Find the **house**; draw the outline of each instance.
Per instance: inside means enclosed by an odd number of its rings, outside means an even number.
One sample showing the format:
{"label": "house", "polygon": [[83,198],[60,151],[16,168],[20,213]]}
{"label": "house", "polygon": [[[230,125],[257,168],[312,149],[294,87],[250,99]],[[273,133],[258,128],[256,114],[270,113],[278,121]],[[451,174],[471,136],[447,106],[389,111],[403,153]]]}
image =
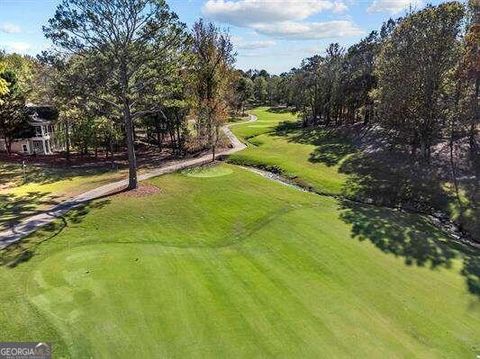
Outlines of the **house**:
{"label": "house", "polygon": [[[55,150],[59,150],[56,145],[55,132],[55,128],[54,123],[58,116],[57,112],[54,108],[47,106],[26,105],[27,113],[30,119],[28,123],[30,127],[27,132],[30,133],[29,137],[14,140],[11,145],[11,152],[31,155],[35,154],[42,155],[51,155]],[[0,139],[0,151],[6,151],[5,139]]]}

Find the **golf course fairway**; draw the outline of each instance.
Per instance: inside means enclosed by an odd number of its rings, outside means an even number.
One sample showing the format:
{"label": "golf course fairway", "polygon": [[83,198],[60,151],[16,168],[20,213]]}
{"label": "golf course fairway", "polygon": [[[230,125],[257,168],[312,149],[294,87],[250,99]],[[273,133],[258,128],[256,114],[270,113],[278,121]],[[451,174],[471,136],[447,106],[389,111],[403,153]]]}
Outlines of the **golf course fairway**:
{"label": "golf course fairway", "polygon": [[[412,358],[474,358],[480,351],[480,300],[469,292],[462,270],[464,259],[456,250],[442,250],[447,259],[441,264],[426,260],[420,265],[379,249],[370,238],[352,237],[352,212],[365,214],[372,209],[346,209],[334,199],[298,191],[233,165],[221,164],[216,170],[209,168],[203,176],[200,171],[178,173],[149,180],[148,184],[158,187],[159,191],[146,197],[134,197],[123,194],[97,201],[25,240],[18,249],[30,253],[24,260],[0,267],[1,292],[0,333],[2,340],[38,340],[54,342],[55,357],[180,358],[228,357],[233,358],[271,357],[312,358],[325,357]],[[375,216],[391,220],[384,236],[387,242],[390,230],[403,233],[405,242],[414,241],[423,252],[446,240],[441,232],[416,218],[375,208]],[[428,236],[417,236],[418,227],[428,231]]]}

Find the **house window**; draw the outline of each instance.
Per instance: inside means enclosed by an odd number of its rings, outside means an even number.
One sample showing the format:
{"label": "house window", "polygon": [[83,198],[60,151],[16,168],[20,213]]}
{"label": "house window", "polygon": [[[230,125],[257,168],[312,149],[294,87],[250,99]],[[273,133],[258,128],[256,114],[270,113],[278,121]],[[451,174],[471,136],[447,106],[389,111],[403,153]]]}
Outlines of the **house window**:
{"label": "house window", "polygon": [[28,146],[25,144],[22,145],[23,151],[25,153],[29,152],[28,151]]}
{"label": "house window", "polygon": [[36,136],[42,136],[42,131],[41,126],[35,126],[35,132]]}

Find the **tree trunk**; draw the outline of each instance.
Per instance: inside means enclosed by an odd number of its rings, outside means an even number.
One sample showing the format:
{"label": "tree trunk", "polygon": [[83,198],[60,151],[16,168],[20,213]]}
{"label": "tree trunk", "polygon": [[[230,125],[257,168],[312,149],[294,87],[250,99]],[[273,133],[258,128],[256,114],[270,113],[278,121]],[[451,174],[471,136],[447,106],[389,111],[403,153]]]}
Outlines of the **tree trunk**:
{"label": "tree trunk", "polygon": [[453,128],[454,126],[452,124],[450,141],[449,145],[450,149],[450,162],[451,174],[455,192],[457,202],[459,206],[459,221],[461,225],[463,223],[463,219],[464,211],[463,204],[460,195],[459,186],[457,178],[457,174],[455,161],[454,154],[454,132]]}
{"label": "tree trunk", "polygon": [[480,116],[479,112],[479,102],[478,104],[479,99],[480,89],[480,78],[477,76],[475,83],[475,89],[474,112],[474,117],[471,122],[470,129],[469,139],[470,149],[472,157],[476,156],[477,155],[478,147],[476,140],[477,125]]}
{"label": "tree trunk", "polygon": [[8,137],[4,137],[5,146],[8,157],[9,156],[11,155],[11,151],[12,141],[7,138]]}
{"label": "tree trunk", "polygon": [[114,147],[113,138],[110,138],[110,145],[111,161],[111,168],[114,169],[115,169],[114,151]]}
{"label": "tree trunk", "polygon": [[129,181],[127,189],[130,190],[138,189],[137,167],[137,163],[135,151],[135,133],[130,105],[130,101],[128,95],[129,83],[127,63],[128,59],[125,57],[121,59],[119,75],[122,89],[123,117],[125,129],[129,169]]}
{"label": "tree trunk", "polygon": [[422,159],[428,163],[429,157],[428,158],[429,149],[425,141],[423,140],[421,140],[420,145]]}
{"label": "tree trunk", "polygon": [[177,140],[177,144],[179,152],[179,153],[183,153],[184,148],[183,147],[182,135],[180,129],[180,125],[178,119],[177,119],[175,127]]}
{"label": "tree trunk", "polygon": [[124,121],[126,133],[127,151],[128,155],[129,169],[129,178],[128,189],[131,190],[138,188],[137,168],[137,164],[135,151],[134,144],[134,134],[133,123],[129,106],[126,103],[124,106]]}
{"label": "tree trunk", "polygon": [[155,120],[155,128],[157,140],[157,145],[159,152],[162,152],[163,148],[163,139],[162,132],[158,123],[158,120]]}
{"label": "tree trunk", "polygon": [[67,121],[65,124],[65,132],[66,150],[66,157],[67,165],[70,165],[71,163],[70,153],[70,149],[69,130],[69,125]]}
{"label": "tree trunk", "polygon": [[216,148],[218,143],[219,135],[219,126],[217,125],[215,125],[214,136],[214,138],[212,142],[212,162],[216,161],[215,160],[216,154]]}

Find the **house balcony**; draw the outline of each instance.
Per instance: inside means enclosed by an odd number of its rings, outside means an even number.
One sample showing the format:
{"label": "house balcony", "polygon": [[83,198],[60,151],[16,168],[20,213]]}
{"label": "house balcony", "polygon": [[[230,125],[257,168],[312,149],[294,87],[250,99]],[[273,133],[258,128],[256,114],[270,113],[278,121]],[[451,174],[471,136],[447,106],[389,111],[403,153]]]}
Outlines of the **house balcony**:
{"label": "house balcony", "polygon": [[51,137],[50,133],[39,134],[37,133],[30,139],[41,140],[47,140],[51,139]]}

